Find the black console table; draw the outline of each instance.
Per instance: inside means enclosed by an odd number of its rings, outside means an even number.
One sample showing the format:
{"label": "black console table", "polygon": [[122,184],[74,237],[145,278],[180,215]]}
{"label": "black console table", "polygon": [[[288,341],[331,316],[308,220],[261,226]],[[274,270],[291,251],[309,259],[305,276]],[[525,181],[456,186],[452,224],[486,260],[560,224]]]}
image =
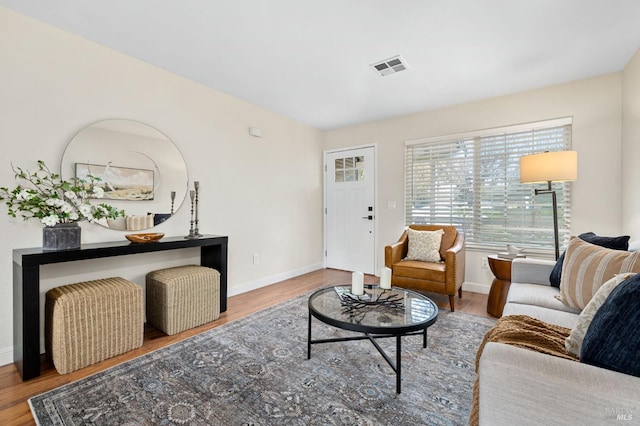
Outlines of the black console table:
{"label": "black console table", "polygon": [[182,237],[168,237],[156,242],[137,244],[124,241],[84,244],[78,249],[59,251],[45,251],[41,248],[13,249],[13,328],[14,362],[23,381],[40,376],[40,344],[39,327],[40,309],[39,305],[40,281],[40,265],[65,262],[171,250],[196,247],[200,247],[201,265],[213,268],[220,272],[220,312],[227,310],[227,270],[228,236],[207,236],[196,239],[186,239]]}

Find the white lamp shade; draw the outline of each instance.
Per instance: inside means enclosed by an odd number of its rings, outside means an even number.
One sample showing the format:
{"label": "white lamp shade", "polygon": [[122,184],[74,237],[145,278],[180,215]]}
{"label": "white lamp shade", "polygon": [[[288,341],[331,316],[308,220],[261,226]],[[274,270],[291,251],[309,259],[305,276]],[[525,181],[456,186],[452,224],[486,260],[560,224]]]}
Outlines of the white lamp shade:
{"label": "white lamp shade", "polygon": [[559,181],[573,181],[577,179],[577,151],[558,151],[556,152],[548,152],[520,157],[520,183],[530,183]]}

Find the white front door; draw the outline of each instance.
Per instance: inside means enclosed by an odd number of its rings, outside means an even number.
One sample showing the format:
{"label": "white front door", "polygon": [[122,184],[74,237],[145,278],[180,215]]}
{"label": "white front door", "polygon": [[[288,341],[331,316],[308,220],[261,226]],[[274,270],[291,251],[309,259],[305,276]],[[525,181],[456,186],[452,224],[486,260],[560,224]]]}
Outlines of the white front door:
{"label": "white front door", "polygon": [[325,152],[325,197],[326,267],[331,268],[374,274],[375,268],[375,147],[369,147],[329,152]]}

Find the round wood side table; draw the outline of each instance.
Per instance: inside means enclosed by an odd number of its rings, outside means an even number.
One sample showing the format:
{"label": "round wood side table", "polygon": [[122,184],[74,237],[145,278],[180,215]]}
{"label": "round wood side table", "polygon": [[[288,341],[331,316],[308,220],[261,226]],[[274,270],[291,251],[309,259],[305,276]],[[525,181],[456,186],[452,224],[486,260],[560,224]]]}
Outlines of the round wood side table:
{"label": "round wood side table", "polygon": [[500,258],[496,256],[488,256],[488,263],[495,278],[492,283],[488,298],[487,307],[487,311],[490,315],[501,318],[511,282],[511,268],[512,260]]}

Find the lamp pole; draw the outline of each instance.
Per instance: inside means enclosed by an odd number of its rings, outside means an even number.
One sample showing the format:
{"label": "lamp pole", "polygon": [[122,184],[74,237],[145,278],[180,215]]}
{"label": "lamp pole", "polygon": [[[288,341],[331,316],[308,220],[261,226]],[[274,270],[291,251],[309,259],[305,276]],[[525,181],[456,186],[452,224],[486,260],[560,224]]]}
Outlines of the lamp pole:
{"label": "lamp pole", "polygon": [[554,231],[555,253],[555,259],[558,260],[559,256],[559,233],[558,229],[557,206],[557,202],[556,191],[552,190],[551,181],[547,181],[547,190],[535,189],[535,195],[546,194],[552,194],[552,204],[554,227]]}

